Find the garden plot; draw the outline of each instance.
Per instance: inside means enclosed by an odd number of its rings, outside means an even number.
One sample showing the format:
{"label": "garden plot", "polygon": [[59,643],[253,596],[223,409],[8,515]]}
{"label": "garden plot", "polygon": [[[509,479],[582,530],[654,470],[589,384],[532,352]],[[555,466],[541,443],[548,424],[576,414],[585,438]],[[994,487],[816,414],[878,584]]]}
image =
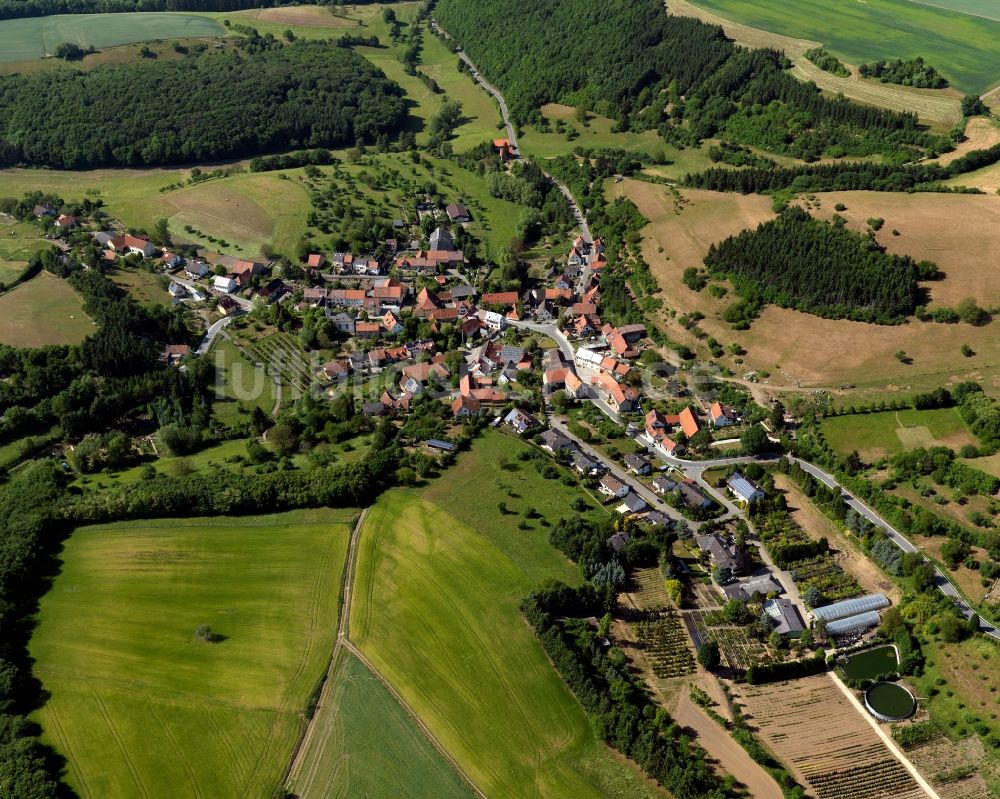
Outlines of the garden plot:
{"label": "garden plot", "polygon": [[653,673],[658,679],[666,679],[691,675],[695,670],[694,658],[689,643],[689,637],[679,616],[670,614],[655,619],[635,623],[633,627],[636,637],[644,652]]}
{"label": "garden plot", "polygon": [[658,567],[635,568],[630,578],[629,590],[627,596],[632,605],[639,610],[648,611],[656,611],[673,606],[666,592],[663,576]]}
{"label": "garden plot", "polygon": [[868,722],[837,687],[828,675],[818,675],[791,681],[758,686],[738,685],[738,699],[748,720],[758,728],[760,736],[779,758],[790,765],[816,799],[916,799],[925,795],[902,764],[894,757]]}
{"label": "garden plot", "polygon": [[937,739],[908,750],[907,755],[918,770],[933,786],[941,799],[986,799],[993,795],[983,773],[990,769],[981,738],[973,736],[956,743],[943,735]]}
{"label": "garden plot", "polygon": [[718,643],[724,664],[733,670],[746,670],[750,665],[769,659],[767,647],[748,634],[744,628],[719,621],[717,612],[707,611],[692,611],[686,615],[691,636],[697,649],[706,641],[713,640]]}

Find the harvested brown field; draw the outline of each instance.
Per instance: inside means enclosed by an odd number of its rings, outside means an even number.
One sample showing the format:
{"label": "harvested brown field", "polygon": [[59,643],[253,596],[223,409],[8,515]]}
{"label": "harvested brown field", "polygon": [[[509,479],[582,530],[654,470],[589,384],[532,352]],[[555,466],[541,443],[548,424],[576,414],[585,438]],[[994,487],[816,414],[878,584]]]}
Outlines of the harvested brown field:
{"label": "harvested brown field", "polygon": [[[736,341],[748,351],[739,364],[728,357],[720,361],[739,373],[751,370],[768,371],[770,383],[786,386],[837,389],[846,385],[908,393],[960,380],[986,378],[1000,363],[1000,339],[992,323],[981,327],[916,321],[893,327],[822,318],[773,306],[766,307],[748,331],[737,332],[721,320],[722,311],[736,299],[731,291],[717,299],[706,289],[696,293],[683,285],[681,278],[686,267],[700,267],[710,244],[773,217],[769,197],[677,189],[681,200],[676,200],[668,187],[626,179],[610,188],[616,196],[628,196],[651,222],[644,230],[643,254],[664,291],[665,311],[658,320],[671,337],[707,354],[694,334],[680,325],[676,318],[695,311],[704,315],[697,327],[726,347]],[[983,267],[1000,259],[1000,197],[956,194],[900,194],[869,192],[836,192],[819,194],[810,211],[820,218],[831,218],[839,202],[847,207],[841,214],[854,229],[864,229],[870,217],[886,220],[878,238],[890,251],[937,262],[946,277],[926,285],[930,307],[955,306],[963,297],[974,296],[982,305],[995,306],[1000,298],[1000,270]],[[976,354],[966,359],[959,352],[966,343]],[[995,395],[1000,388],[987,379],[983,388]],[[899,350],[913,361],[905,365],[894,357]]]}
{"label": "harvested brown field", "polygon": [[847,538],[846,534],[813,504],[786,475],[775,473],[775,487],[784,492],[792,518],[810,538],[816,540],[825,536],[834,552],[834,561],[869,593],[885,593],[895,605],[900,599],[900,588],[891,580],[868,558],[863,555]]}
{"label": "harvested brown field", "polygon": [[1000,143],[1000,127],[991,120],[984,117],[975,117],[968,121],[965,131],[965,140],[957,145],[954,151],[941,155],[936,161],[943,165],[947,165],[958,158],[976,150],[984,150]]}
{"label": "harvested brown field", "polygon": [[786,36],[734,22],[683,0],[670,0],[669,11],[677,15],[695,17],[711,24],[721,25],[728,36],[738,43],[753,48],[773,48],[783,51],[793,63],[792,75],[805,82],[812,82],[825,92],[843,95],[858,102],[898,111],[916,112],[923,121],[948,129],[961,121],[960,93],[953,90],[936,90],[918,89],[861,79],[855,66],[844,64],[851,72],[851,77],[838,77],[819,68],[803,55],[807,50],[820,46],[820,42]]}
{"label": "harvested brown field", "polygon": [[827,675],[818,675],[797,680],[760,686],[741,685],[737,687],[745,715],[763,740],[779,758],[791,767],[797,776],[818,799],[914,799],[926,796],[905,768],[893,755],[876,732]]}
{"label": "harvested brown field", "polygon": [[279,24],[337,28],[356,27],[360,21],[351,17],[332,14],[329,8],[322,6],[282,6],[256,10],[245,14],[238,14],[233,16],[244,16],[264,22]]}

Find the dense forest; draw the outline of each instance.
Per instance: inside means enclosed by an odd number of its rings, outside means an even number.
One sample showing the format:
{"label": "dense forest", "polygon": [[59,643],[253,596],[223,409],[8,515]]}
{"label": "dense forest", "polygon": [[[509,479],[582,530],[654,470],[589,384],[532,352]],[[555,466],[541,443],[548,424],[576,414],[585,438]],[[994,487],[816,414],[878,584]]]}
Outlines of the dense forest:
{"label": "dense forest", "polygon": [[26,163],[73,169],[112,165],[141,166],[231,158],[290,148],[350,145],[361,139],[370,142],[399,126],[406,112],[401,89],[368,61],[351,50],[319,42],[298,42],[281,48],[246,56],[236,52],[203,54],[173,61],[101,66],[89,72],[66,70],[0,77],[0,164]]}
{"label": "dense forest", "polygon": [[950,147],[946,138],[931,135],[918,128],[915,115],[897,113],[822,96],[814,85],[801,83],[785,71],[789,62],[778,51],[741,49],[726,38],[721,28],[686,17],[666,15],[659,0],[637,0],[627,3],[607,3],[596,0],[539,0],[510,14],[510,5],[502,0],[467,3],[462,0],[440,0],[435,16],[491,80],[503,89],[514,118],[521,123],[542,121],[538,107],[549,102],[566,102],[614,118],[623,129],[656,129],[668,140],[687,145],[722,133],[735,141],[810,160],[824,153],[835,155],[865,155],[879,153],[907,159]]}
{"label": "dense forest", "polygon": [[918,266],[910,257],[886,254],[871,237],[858,234],[839,224],[832,224],[814,219],[799,207],[788,207],[774,220],[729,238],[711,247],[705,259],[706,268],[714,276],[729,279],[749,304],[757,306],[767,302],[829,318],[843,318],[883,324],[899,323],[913,313],[918,302]]}
{"label": "dense forest", "polygon": [[890,83],[921,88],[945,88],[949,85],[947,80],[932,66],[926,63],[921,56],[911,60],[880,60],[870,64],[862,64],[859,68],[859,72],[862,77],[873,78],[877,79],[884,83]]}

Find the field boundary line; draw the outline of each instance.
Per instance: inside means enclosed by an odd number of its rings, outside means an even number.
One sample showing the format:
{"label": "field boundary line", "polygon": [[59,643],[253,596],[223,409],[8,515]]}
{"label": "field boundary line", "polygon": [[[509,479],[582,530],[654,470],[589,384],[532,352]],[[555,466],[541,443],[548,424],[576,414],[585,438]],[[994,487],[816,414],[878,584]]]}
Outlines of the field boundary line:
{"label": "field boundary line", "polygon": [[853,692],[839,678],[832,670],[829,676],[862,717],[866,720],[886,746],[889,751],[911,775],[922,790],[932,799],[942,799],[939,795],[899,748],[889,735],[885,733],[881,726],[862,705]]}

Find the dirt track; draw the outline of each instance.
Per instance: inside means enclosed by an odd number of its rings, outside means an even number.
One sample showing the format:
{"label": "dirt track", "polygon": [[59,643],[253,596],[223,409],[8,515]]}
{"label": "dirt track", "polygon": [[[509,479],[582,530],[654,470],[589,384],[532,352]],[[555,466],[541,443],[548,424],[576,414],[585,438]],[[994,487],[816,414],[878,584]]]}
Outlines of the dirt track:
{"label": "dirt track", "polygon": [[718,723],[709,717],[685,694],[681,698],[673,714],[675,720],[681,725],[694,731],[697,735],[697,742],[720,764],[723,769],[747,787],[749,795],[757,799],[783,799],[782,792],[777,784]]}

